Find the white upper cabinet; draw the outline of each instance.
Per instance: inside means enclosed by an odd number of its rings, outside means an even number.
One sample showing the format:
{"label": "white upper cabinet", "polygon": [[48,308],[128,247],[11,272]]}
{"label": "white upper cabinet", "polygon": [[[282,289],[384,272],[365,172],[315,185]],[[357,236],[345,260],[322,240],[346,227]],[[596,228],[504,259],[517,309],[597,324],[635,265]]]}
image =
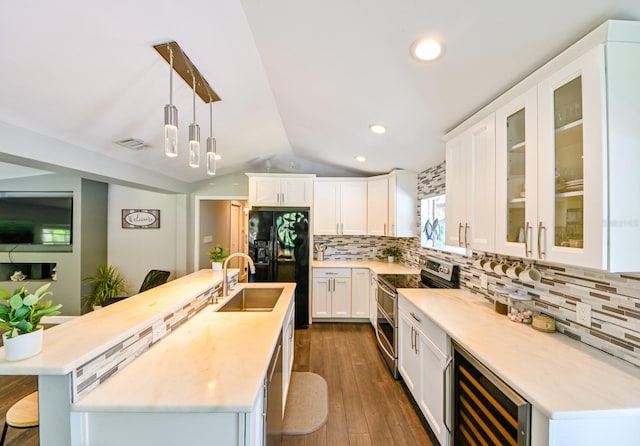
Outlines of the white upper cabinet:
{"label": "white upper cabinet", "polygon": [[587,267],[606,269],[605,222],[607,218],[605,203],[606,147],[606,115],[604,47],[600,45],[561,69],[539,84],[538,91],[539,113],[539,158],[538,187],[539,195],[536,255],[538,259]]}
{"label": "white upper cabinet", "polygon": [[365,235],[367,227],[367,179],[357,179],[337,181],[333,179],[316,179],[315,183],[314,204],[314,234],[321,235]]}
{"label": "white upper cabinet", "polygon": [[260,206],[312,207],[313,199],[313,180],[316,175],[276,174],[258,174],[248,173],[249,179],[249,207]]}
{"label": "white upper cabinet", "polygon": [[389,235],[388,221],[389,207],[389,179],[387,175],[380,177],[375,177],[367,179],[367,235],[384,236]]}
{"label": "white upper cabinet", "polygon": [[446,232],[445,237],[448,245],[484,251],[493,251],[495,246],[495,129],[494,113],[488,116],[455,138],[451,139],[446,146]]}
{"label": "white upper cabinet", "polygon": [[537,255],[534,246],[537,240],[537,206],[537,155],[538,149],[537,136],[538,132],[537,119],[537,89],[535,87],[496,111],[496,253],[527,258],[532,258]]}
{"label": "white upper cabinet", "polygon": [[387,225],[388,235],[396,237],[417,237],[417,174],[413,172],[405,170],[394,170],[389,174],[388,185],[388,221]]}
{"label": "white upper cabinet", "polygon": [[[491,120],[495,109],[496,150],[495,159],[495,201],[488,199],[491,177],[489,131],[474,134],[474,129],[489,122],[470,121],[452,134],[447,143],[447,244],[554,263],[619,272],[640,272],[640,220],[633,192],[640,190],[640,106],[640,22],[609,21],[586,36],[477,114]],[[482,205],[486,205],[486,215],[496,215],[494,249],[489,241],[487,229],[491,221],[482,219]],[[482,163],[482,152],[489,154]],[[480,225],[473,219],[480,216]]]}

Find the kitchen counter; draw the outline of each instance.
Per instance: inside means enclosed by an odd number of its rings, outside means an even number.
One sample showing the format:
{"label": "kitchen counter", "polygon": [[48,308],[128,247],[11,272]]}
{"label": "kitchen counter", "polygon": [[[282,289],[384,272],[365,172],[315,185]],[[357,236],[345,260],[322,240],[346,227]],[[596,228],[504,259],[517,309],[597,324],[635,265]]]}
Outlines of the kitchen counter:
{"label": "kitchen counter", "polygon": [[205,308],[114,376],[71,407],[73,412],[163,412],[178,413],[215,412],[250,412],[259,392],[263,391],[263,381],[273,351],[278,339],[287,310],[292,302],[295,287],[293,283],[254,283],[237,285],[232,294],[245,287],[284,287],[284,292],[271,312],[215,312],[225,301]]}
{"label": "kitchen counter", "polygon": [[559,420],[640,416],[640,368],[558,333],[545,333],[537,331],[529,325],[511,322],[507,317],[494,312],[492,305],[465,290],[419,289],[400,289],[399,292],[444,330],[454,340],[482,362],[494,373],[519,393],[548,418]]}
{"label": "kitchen counter", "polygon": [[[182,307],[196,296],[222,283],[222,271],[202,270],[128,298],[96,311],[91,312],[60,325],[47,329],[45,333],[42,352],[31,358],[16,362],[10,362],[5,359],[4,348],[0,348],[0,375],[65,375],[113,346],[123,342],[141,330],[160,315],[172,312]],[[238,273],[237,269],[233,270],[229,269],[227,274],[231,276]]]}
{"label": "kitchen counter", "polygon": [[391,263],[384,261],[356,260],[328,260],[322,261],[312,260],[312,268],[367,268],[376,274],[420,274],[420,269],[416,267],[412,267],[404,264],[395,262]]}

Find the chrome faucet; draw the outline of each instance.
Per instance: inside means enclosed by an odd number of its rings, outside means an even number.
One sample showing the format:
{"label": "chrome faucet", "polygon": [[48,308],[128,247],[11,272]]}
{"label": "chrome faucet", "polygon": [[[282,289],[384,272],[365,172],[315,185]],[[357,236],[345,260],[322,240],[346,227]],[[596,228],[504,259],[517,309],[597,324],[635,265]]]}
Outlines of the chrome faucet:
{"label": "chrome faucet", "polygon": [[227,271],[227,267],[229,260],[235,257],[243,257],[248,260],[249,264],[250,273],[253,274],[255,273],[255,266],[253,261],[251,257],[246,254],[240,252],[236,252],[228,256],[223,263],[223,281],[222,298],[227,297],[228,293],[228,284]]}

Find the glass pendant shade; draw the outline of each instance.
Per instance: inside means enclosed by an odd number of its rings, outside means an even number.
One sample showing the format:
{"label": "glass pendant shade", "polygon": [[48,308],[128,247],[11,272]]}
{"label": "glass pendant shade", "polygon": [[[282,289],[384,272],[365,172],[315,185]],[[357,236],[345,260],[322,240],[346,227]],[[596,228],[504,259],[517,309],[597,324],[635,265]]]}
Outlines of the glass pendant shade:
{"label": "glass pendant shade", "polygon": [[200,164],[200,127],[194,123],[189,125],[189,165],[194,168],[198,168]]}
{"label": "glass pendant shade", "polygon": [[167,104],[165,107],[165,117],[164,136],[165,154],[170,157],[176,157],[178,154],[178,112],[175,106]]}
{"label": "glass pendant shade", "polygon": [[212,137],[207,137],[207,144],[206,152],[207,174],[210,175],[216,175],[217,154],[216,151],[216,140]]}

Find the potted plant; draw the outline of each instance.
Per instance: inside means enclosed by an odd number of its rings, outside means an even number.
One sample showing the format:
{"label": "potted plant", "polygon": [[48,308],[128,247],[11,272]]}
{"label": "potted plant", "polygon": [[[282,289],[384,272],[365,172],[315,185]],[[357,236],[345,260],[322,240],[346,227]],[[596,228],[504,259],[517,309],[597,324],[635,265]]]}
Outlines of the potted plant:
{"label": "potted plant", "polygon": [[52,316],[60,314],[59,309],[63,306],[59,304],[53,305],[51,300],[42,302],[42,298],[53,293],[47,290],[51,284],[45,284],[39,288],[32,294],[24,287],[19,287],[11,294],[6,289],[0,289],[0,329],[7,331],[2,335],[5,348],[5,358],[10,361],[15,361],[28,358],[35,355],[41,351],[43,338],[43,327],[39,324],[43,316]]}
{"label": "potted plant", "polygon": [[399,248],[395,247],[386,247],[382,252],[382,257],[380,258],[387,258],[388,262],[394,262],[395,259],[399,259],[401,255],[401,252]]}
{"label": "potted plant", "polygon": [[219,245],[215,245],[211,250],[207,252],[209,258],[212,263],[212,269],[218,271],[222,271],[222,264],[229,254],[228,249]]}
{"label": "potted plant", "polygon": [[117,298],[126,294],[125,278],[115,266],[103,264],[98,266],[96,275],[84,279],[85,283],[93,287],[90,293],[84,296],[86,309],[98,309],[111,303]]}

